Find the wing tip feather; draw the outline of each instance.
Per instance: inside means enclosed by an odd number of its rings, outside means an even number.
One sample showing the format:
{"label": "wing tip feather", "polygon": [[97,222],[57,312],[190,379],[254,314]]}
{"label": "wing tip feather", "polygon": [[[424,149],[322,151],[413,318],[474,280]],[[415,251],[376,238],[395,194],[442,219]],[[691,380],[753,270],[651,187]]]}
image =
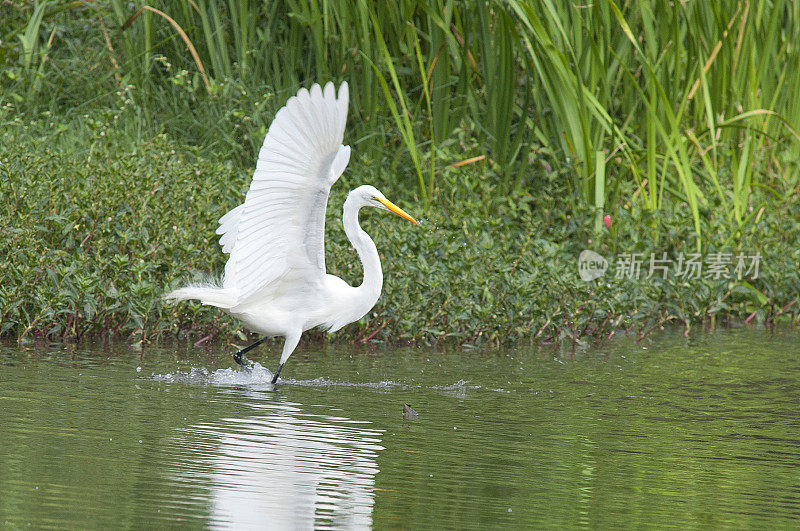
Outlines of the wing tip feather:
{"label": "wing tip feather", "polygon": [[[349,106],[349,84],[345,81],[337,87],[333,81],[328,81],[323,87],[316,83],[309,88],[300,88],[275,115],[259,154],[256,170],[239,217],[235,220],[227,217],[225,226],[236,224],[220,240],[224,250],[230,249],[230,257],[225,267],[224,286],[236,290],[240,297],[239,303],[280,277],[288,266],[289,249],[287,227],[285,220],[290,219],[292,207],[306,213],[309,205],[305,200],[297,200],[285,212],[272,202],[291,198],[306,188],[324,191],[338,179],[349,162],[351,147],[342,145]],[[324,238],[314,236],[307,253],[323,253],[314,265],[314,256],[309,255],[309,264],[324,275]],[[316,223],[315,229],[324,235],[325,212],[321,209],[321,215],[305,221]],[[320,201],[319,208],[324,209],[327,203],[327,192]],[[323,172],[325,163],[330,163],[327,176]]]}

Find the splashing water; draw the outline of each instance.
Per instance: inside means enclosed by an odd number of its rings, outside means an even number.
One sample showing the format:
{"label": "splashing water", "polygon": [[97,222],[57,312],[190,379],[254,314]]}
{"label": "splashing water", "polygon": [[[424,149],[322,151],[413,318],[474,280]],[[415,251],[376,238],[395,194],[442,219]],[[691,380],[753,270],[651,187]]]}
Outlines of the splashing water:
{"label": "splashing water", "polygon": [[[263,387],[272,388],[273,372],[257,362],[252,362],[249,366],[241,368],[228,368],[211,371],[204,367],[192,367],[189,371],[160,374],[153,374],[145,379],[154,381],[174,383],[186,383],[196,385],[243,386],[258,388]],[[426,388],[432,389],[446,394],[463,398],[468,391],[484,390],[507,394],[512,392],[504,389],[484,388],[478,385],[470,385],[466,380],[460,380],[454,384],[441,386],[437,385],[432,386],[412,385],[386,380],[375,382],[354,382],[335,380],[324,377],[318,377],[310,380],[281,379],[281,384],[290,384],[295,386],[341,388],[365,388],[388,392],[394,390],[404,390]]]}
{"label": "splashing water", "polygon": [[[252,362],[250,366],[243,368],[228,368],[211,371],[204,367],[192,367],[189,371],[160,374],[154,374],[146,379],[155,381],[185,383],[197,385],[244,386],[260,387],[265,386],[272,388],[273,372],[257,362]],[[369,388],[381,391],[404,390],[427,387],[419,385],[409,385],[387,380],[375,382],[353,382],[334,380],[324,377],[319,377],[309,380],[281,379],[281,383],[309,387]],[[468,385],[466,381],[461,380],[451,385],[441,386],[429,386],[429,388],[449,394],[462,396],[468,391],[484,389],[477,385]],[[509,391],[502,389],[487,389],[494,392],[508,393]]]}
{"label": "splashing water", "polygon": [[161,374],[155,374],[150,378],[155,381],[170,382],[177,382],[207,385],[246,385],[251,386],[272,385],[273,373],[268,369],[257,362],[252,362],[248,367],[240,369],[228,368],[216,370],[212,372],[205,368],[192,368],[187,372],[180,372]]}

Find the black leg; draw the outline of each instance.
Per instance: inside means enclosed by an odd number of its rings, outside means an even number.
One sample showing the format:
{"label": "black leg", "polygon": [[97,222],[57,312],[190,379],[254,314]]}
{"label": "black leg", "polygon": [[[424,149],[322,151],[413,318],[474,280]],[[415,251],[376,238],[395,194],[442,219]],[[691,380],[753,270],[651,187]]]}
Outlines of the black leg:
{"label": "black leg", "polygon": [[236,363],[243,366],[246,364],[243,361],[243,355],[256,347],[265,341],[268,337],[267,335],[248,346],[236,352],[233,356]]}
{"label": "black leg", "polygon": [[276,372],[275,372],[272,380],[272,384],[275,384],[277,381],[280,373],[284,364],[282,362],[278,367]]}

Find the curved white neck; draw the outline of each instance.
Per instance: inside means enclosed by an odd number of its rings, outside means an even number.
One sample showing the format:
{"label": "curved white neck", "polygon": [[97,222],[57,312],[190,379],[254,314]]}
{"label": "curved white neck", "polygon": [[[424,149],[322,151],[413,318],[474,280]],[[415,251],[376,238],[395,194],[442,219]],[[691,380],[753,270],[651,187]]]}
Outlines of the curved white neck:
{"label": "curved white neck", "polygon": [[359,226],[358,213],[361,207],[352,196],[349,194],[344,204],[342,221],[346,235],[358,254],[363,266],[363,280],[361,285],[356,288],[363,300],[370,305],[365,312],[371,308],[380,296],[383,278],[380,260],[375,244],[366,232]]}

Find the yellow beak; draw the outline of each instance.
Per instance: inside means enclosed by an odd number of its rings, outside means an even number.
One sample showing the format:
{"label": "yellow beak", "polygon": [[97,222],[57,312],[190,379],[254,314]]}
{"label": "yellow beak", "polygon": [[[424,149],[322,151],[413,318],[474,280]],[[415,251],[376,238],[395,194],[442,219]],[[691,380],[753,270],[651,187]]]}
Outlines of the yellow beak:
{"label": "yellow beak", "polygon": [[411,216],[389,200],[381,198],[376,198],[379,202],[383,204],[388,210],[413,223],[419,226],[419,223]]}

